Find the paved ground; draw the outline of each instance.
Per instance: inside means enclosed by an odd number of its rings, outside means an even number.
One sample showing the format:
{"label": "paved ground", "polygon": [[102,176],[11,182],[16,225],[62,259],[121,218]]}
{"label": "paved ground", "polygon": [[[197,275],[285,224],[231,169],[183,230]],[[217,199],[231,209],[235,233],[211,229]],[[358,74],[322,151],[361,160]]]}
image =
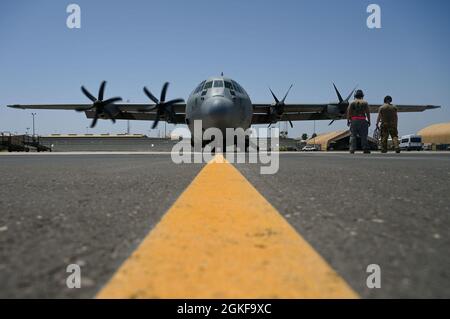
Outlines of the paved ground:
{"label": "paved ground", "polygon": [[[172,164],[168,155],[52,155],[10,156],[0,156],[0,210],[0,297],[92,297],[157,222],[199,171],[202,165],[179,166]],[[66,266],[72,262],[82,265],[83,275],[82,289],[67,289],[65,281],[67,277]]]}
{"label": "paved ground", "polygon": [[[450,154],[433,155],[429,154],[376,154],[351,156],[347,154],[291,154],[282,156],[278,175],[260,175],[257,167],[250,165],[238,165],[240,169],[253,184],[303,236],[348,282],[363,297],[450,297],[450,255],[447,250],[450,245],[450,204],[449,199],[450,175]],[[366,267],[370,264],[379,264],[382,272],[382,289],[368,289],[366,285]]]}
{"label": "paved ground", "polygon": [[[368,297],[450,297],[450,257],[448,253],[450,228],[448,193],[450,182],[450,155],[444,154],[358,155],[317,153],[313,154],[281,154],[280,171],[275,175],[260,175],[258,165],[243,164],[235,165],[255,187],[361,296]],[[165,154],[139,155],[38,155],[0,156],[0,281],[2,285],[0,297],[92,297],[126,259],[198,173],[204,165],[194,164],[175,165]],[[83,271],[83,289],[72,290],[65,288],[66,264],[81,263]],[[379,264],[382,271],[382,289],[370,290],[365,287],[367,264]]]}

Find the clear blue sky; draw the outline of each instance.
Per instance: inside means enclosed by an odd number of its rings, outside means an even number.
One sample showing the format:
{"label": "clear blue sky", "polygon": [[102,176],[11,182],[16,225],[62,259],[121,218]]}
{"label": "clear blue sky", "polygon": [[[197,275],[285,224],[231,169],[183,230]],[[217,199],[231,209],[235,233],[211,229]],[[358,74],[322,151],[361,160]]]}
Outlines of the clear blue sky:
{"label": "clear blue sky", "polygon": [[[31,124],[31,111],[7,109],[5,104],[22,103],[84,103],[88,100],[79,92],[82,83],[95,93],[102,79],[108,81],[107,96],[119,95],[133,102],[147,102],[141,88],[146,84],[158,93],[164,81],[171,81],[169,97],[187,97],[194,87],[206,77],[224,72],[245,87],[254,102],[272,102],[268,85],[281,96],[291,83],[295,84],[287,102],[328,102],[337,99],[331,85],[334,80],[344,96],[357,84],[364,89],[368,102],[379,103],[386,94],[394,95],[394,103],[439,104],[443,109],[400,116],[400,134],[412,133],[429,124],[450,121],[450,1],[381,0],[309,1],[245,1],[239,0],[217,1],[90,1],[84,0],[62,1],[1,1],[0,5],[0,131],[24,132]],[[84,133],[90,122],[82,113],[66,111],[37,111],[37,133]],[[368,29],[366,25],[366,8],[369,3],[378,3],[382,10],[382,30]],[[79,30],[66,28],[66,8],[72,2],[81,6],[82,26]],[[101,121],[92,132],[123,132],[127,129],[125,120],[112,125],[110,121]],[[312,134],[313,122],[297,122],[289,135],[297,136],[304,132]],[[328,122],[316,121],[317,132],[345,128],[345,121],[340,121],[328,127]],[[149,134],[150,122],[132,122],[132,132]]]}

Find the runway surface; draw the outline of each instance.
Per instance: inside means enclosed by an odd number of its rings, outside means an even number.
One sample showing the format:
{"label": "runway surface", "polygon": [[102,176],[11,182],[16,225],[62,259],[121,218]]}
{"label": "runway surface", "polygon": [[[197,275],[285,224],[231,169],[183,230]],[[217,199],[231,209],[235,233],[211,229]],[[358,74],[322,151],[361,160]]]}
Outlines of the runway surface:
{"label": "runway surface", "polygon": [[[288,297],[304,296],[323,297],[332,295],[331,290],[342,297],[450,297],[450,257],[448,253],[450,226],[448,191],[450,184],[450,154],[429,154],[423,153],[354,155],[342,153],[280,154],[280,171],[274,175],[260,175],[257,163],[216,166],[200,164],[173,164],[169,154],[105,154],[14,155],[0,156],[0,283],[0,297],[95,297],[102,290],[107,297],[116,294],[128,297],[167,297],[165,290],[154,288],[177,282],[178,292],[197,296],[230,297],[226,291],[236,291],[236,295]],[[82,270],[82,289],[66,288],[67,264],[78,263]],[[381,289],[368,289],[366,268],[370,263],[381,266]],[[215,208],[201,216],[198,212],[205,206]],[[152,264],[145,256],[162,259]],[[122,279],[137,286],[123,287]],[[160,251],[169,251],[168,256],[160,256]],[[185,261],[191,255],[196,258]]]}

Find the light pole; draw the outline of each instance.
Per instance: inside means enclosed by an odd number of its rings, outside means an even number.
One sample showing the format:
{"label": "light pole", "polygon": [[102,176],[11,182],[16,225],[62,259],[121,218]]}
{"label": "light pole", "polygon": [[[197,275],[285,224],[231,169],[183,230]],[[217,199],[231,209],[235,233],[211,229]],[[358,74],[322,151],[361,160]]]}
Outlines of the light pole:
{"label": "light pole", "polygon": [[[127,120],[127,135],[130,135],[130,120]],[[130,101],[128,98],[127,103],[130,103]]]}
{"label": "light pole", "polygon": [[35,135],[35,119],[36,113],[31,113],[33,121],[32,119],[32,126],[33,134],[33,138]]}

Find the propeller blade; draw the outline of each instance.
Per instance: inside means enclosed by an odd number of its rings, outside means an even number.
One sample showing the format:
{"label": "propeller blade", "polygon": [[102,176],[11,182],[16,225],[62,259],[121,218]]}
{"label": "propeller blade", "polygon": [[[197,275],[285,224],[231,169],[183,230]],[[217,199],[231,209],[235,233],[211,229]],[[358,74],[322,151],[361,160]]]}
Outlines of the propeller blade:
{"label": "propeller blade", "polygon": [[102,81],[101,85],[100,86],[98,96],[98,100],[102,101],[104,96],[105,87],[106,85],[106,81]]}
{"label": "propeller blade", "polygon": [[332,120],[328,125],[328,126],[332,125],[335,121],[336,120]]}
{"label": "propeller blade", "polygon": [[278,99],[271,89],[269,88],[270,91],[277,105],[279,102],[279,100]]}
{"label": "propeller blade", "polygon": [[355,90],[357,89],[358,85],[355,86],[355,87],[348,96],[345,100],[346,103],[348,103]]}
{"label": "propeller blade", "polygon": [[157,98],[145,87],[143,89],[145,94],[146,94],[148,98],[149,96],[149,100],[150,98],[154,103],[158,104],[159,102]]}
{"label": "propeller blade", "polygon": [[289,125],[290,123],[291,128],[293,128],[293,124],[291,120],[289,120]]}
{"label": "propeller blade", "polygon": [[342,103],[343,101],[343,99],[340,93],[336,87],[334,83],[333,82],[333,86],[335,90],[339,100],[339,103]]}
{"label": "propeller blade", "polygon": [[169,86],[169,82],[165,82],[162,88],[159,101],[146,87],[143,88],[144,92],[155,104],[154,106],[150,106],[143,109],[143,111],[151,111],[156,109],[156,117],[152,125],[152,129],[156,128],[160,120],[161,116],[163,116],[165,120],[169,120],[169,122],[174,119],[175,115],[176,115],[172,107],[175,104],[184,102],[184,99],[179,98],[175,99],[165,102],[167,91]]}
{"label": "propeller blade", "polygon": [[87,98],[89,98],[92,102],[96,102],[98,100],[83,86],[81,86],[81,90]]}
{"label": "propeller blade", "polygon": [[284,97],[281,102],[282,103],[284,103],[285,100],[288,95],[289,92],[293,86],[293,84],[291,84],[291,85],[287,91]]}
{"label": "propeller blade", "polygon": [[98,98],[96,98],[83,86],[80,87],[85,96],[90,99],[93,103],[93,105],[86,107],[82,107],[75,110],[80,112],[85,111],[92,109],[95,109],[95,113],[94,118],[91,124],[91,128],[95,127],[99,118],[99,114],[105,114],[115,123],[116,120],[112,111],[112,109],[107,107],[108,106],[123,99],[120,97],[116,97],[110,98],[106,100],[103,100],[106,85],[107,81],[102,81],[99,88],[98,94]]}
{"label": "propeller blade", "polygon": [[157,126],[159,122],[159,115],[157,115],[157,117],[153,123],[152,128],[153,129],[155,129]]}
{"label": "propeller blade", "polygon": [[90,126],[92,128],[94,128],[96,125],[98,118],[98,117],[97,113],[96,113],[94,118]]}
{"label": "propeller blade", "polygon": [[122,101],[122,98],[120,97],[114,97],[109,99],[108,99],[104,101],[102,101],[103,105],[106,105],[104,106],[111,104],[116,103],[114,102]]}
{"label": "propeller blade", "polygon": [[165,102],[166,94],[169,84],[169,82],[165,82],[162,89],[160,98],[160,102],[163,103]]}
{"label": "propeller blade", "polygon": [[174,99],[164,103],[165,106],[171,106],[178,103],[183,103],[184,101],[184,99],[178,98],[179,99]]}

